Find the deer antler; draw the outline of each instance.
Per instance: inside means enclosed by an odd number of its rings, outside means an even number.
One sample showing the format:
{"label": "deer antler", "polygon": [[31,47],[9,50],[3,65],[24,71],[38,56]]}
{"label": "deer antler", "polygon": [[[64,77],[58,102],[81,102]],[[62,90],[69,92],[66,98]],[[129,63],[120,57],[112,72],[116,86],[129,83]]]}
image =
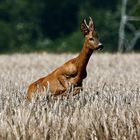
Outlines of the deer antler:
{"label": "deer antler", "polygon": [[89,27],[87,24],[86,20],[84,18],[84,24],[85,24],[88,29]]}
{"label": "deer antler", "polygon": [[89,22],[89,29],[90,31],[94,31],[95,27],[93,21],[91,17],[89,17],[90,21]]}
{"label": "deer antler", "polygon": [[93,32],[95,28],[93,21],[91,17],[89,17],[90,21],[89,22],[89,26],[87,23],[85,19],[83,21],[81,25],[81,31],[83,32],[84,36],[87,35],[91,30]]}
{"label": "deer antler", "polygon": [[88,34],[89,32],[89,26],[87,24],[86,20],[84,19],[81,25],[81,32],[83,32],[84,36]]}

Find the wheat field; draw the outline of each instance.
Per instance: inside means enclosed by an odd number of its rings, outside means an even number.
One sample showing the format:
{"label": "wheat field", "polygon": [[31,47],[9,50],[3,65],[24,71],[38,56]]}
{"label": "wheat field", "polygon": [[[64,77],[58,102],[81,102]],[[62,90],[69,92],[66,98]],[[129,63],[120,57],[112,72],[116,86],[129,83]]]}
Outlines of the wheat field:
{"label": "wheat field", "polygon": [[46,75],[57,67],[61,65],[66,61],[76,56],[76,54],[59,54],[61,55],[42,53],[33,53],[31,54],[0,55],[0,140],[28,140],[26,139],[35,140],[140,140],[140,54],[110,54],[106,53],[102,54],[93,54],[87,67],[88,75],[83,84],[84,89],[80,94],[65,100],[57,99],[59,100],[53,100],[50,96],[48,99],[48,92],[44,95],[35,95],[31,104],[26,99],[26,92],[28,84],[36,80],[41,77]]}

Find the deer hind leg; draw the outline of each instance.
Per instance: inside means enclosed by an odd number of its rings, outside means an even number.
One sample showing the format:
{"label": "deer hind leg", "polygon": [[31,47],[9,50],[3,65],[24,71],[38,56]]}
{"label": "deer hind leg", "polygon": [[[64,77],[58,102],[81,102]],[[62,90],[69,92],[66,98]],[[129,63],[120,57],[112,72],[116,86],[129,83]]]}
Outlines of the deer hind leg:
{"label": "deer hind leg", "polygon": [[80,93],[83,89],[82,87],[74,87],[74,89],[71,89],[72,87],[68,90],[67,90],[62,94],[61,95],[61,99],[69,99],[69,98],[71,95],[71,94],[67,94],[69,93],[73,93],[72,94],[72,96],[74,96]]}
{"label": "deer hind leg", "polygon": [[73,91],[73,96],[74,96],[80,93],[83,89],[82,87],[75,87]]}
{"label": "deer hind leg", "polygon": [[63,75],[59,75],[57,78],[59,84],[55,87],[57,87],[55,91],[54,90],[54,94],[53,92],[51,96],[55,99],[61,98],[62,100],[62,98],[67,96],[67,92],[69,88],[69,84],[67,78]]}
{"label": "deer hind leg", "polygon": [[68,90],[69,86],[69,85],[68,81],[66,77],[62,75],[61,74],[58,78],[59,83],[60,83],[63,88],[64,89],[58,90],[58,94],[60,95],[64,95],[67,90]]}

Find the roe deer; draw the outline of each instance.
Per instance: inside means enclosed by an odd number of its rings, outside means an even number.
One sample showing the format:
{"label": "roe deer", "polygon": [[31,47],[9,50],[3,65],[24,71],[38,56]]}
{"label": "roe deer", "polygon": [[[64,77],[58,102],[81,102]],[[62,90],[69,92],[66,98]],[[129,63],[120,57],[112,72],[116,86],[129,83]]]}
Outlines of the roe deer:
{"label": "roe deer", "polygon": [[61,66],[59,67],[47,76],[42,78],[41,78],[30,85],[27,92],[27,97],[30,102],[32,98],[32,94],[35,92],[42,92],[46,90],[44,89],[49,89],[49,91],[51,94],[52,95],[66,95],[67,91],[68,91],[69,87],[73,87],[73,95],[75,95],[79,93],[82,89],[82,85],[83,79],[84,79],[88,76],[87,75],[86,67],[90,57],[94,50],[102,49],[103,47],[103,46],[99,41],[97,34],[96,35],[94,24],[91,17],[90,16],[90,20],[88,26],[86,20],[84,19],[81,25],[81,30],[85,38],[85,40],[83,46],[83,47],[80,53],[77,57],[70,60]]}

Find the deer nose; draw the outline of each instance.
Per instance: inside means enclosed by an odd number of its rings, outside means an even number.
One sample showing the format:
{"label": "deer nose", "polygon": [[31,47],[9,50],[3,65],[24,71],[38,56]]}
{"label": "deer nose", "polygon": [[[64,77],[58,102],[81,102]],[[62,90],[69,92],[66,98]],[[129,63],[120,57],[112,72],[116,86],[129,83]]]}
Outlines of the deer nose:
{"label": "deer nose", "polygon": [[102,43],[99,43],[98,46],[99,50],[102,50],[104,47]]}

